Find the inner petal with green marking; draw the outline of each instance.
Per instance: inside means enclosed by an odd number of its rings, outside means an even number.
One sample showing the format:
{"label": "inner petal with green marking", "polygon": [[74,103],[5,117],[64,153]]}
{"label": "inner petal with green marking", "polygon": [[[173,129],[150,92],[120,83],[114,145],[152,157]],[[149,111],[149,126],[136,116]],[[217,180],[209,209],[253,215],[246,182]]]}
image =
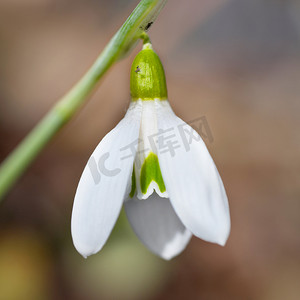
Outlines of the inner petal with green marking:
{"label": "inner petal with green marking", "polygon": [[141,193],[146,194],[149,187],[152,181],[156,182],[161,193],[165,192],[166,190],[165,186],[161,172],[157,155],[152,152],[151,152],[145,160],[142,166],[140,175],[140,179]]}
{"label": "inner petal with green marking", "polygon": [[132,182],[131,191],[129,195],[132,198],[137,191],[138,198],[143,199],[147,199],[154,191],[158,194],[163,197],[167,197],[166,189],[161,172],[157,155],[152,152],[151,151],[144,161],[139,172],[135,172],[135,167],[134,165],[132,176]]}

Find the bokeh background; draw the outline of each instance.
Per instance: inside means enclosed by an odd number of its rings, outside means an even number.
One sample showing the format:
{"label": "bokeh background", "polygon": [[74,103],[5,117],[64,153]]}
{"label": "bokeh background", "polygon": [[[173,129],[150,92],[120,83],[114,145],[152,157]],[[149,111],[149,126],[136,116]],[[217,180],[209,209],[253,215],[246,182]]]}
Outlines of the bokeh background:
{"label": "bokeh background", "polygon": [[[77,116],[59,134],[36,161],[0,206],[0,300],[95,299],[142,299],[151,300],[174,299],[229,300],[296,300],[300,299],[300,137],[300,5],[298,0],[173,0],[168,2],[150,31],[151,39],[165,66],[170,101],[176,113],[186,121],[205,116],[208,122],[214,138],[213,142],[206,141],[223,179],[228,195],[231,209],[232,232],[225,248],[193,238],[185,252],[173,261],[166,262],[152,255],[133,234],[123,214],[103,251],[85,260],[76,251],[72,244],[70,226],[72,203],[78,180],[91,152],[107,132],[114,127],[124,114],[129,102],[129,72],[131,63],[140,46],[128,57],[113,67],[102,81],[101,86]],[[47,111],[84,73],[138,2],[134,0],[0,0],[0,160],[4,159]]]}

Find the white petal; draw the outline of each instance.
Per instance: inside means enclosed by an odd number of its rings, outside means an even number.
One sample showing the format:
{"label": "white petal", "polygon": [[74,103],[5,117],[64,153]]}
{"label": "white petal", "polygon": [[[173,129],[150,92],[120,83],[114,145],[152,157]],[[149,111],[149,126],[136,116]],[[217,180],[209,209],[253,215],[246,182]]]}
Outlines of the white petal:
{"label": "white petal", "polygon": [[169,260],[183,251],[188,243],[191,237],[190,231],[186,229],[177,216],[168,198],[161,198],[154,192],[147,200],[140,200],[135,197],[125,202],[125,208],[130,224],[138,237],[151,251],[165,259]]}
{"label": "white petal", "polygon": [[[98,252],[104,245],[117,219],[125,197],[130,190],[132,169],[135,153],[134,146],[131,150],[130,144],[137,142],[139,131],[141,112],[141,102],[132,102],[125,116],[116,127],[105,136],[96,148],[90,158],[84,170],[78,185],[73,206],[71,227],[73,242],[77,250],[85,257]],[[122,147],[130,147],[125,151]],[[122,159],[127,156],[129,157]]]}
{"label": "white petal", "polygon": [[[173,153],[163,153],[162,149],[158,149],[158,156],[164,182],[171,202],[177,214],[185,226],[195,235],[207,241],[217,243],[223,246],[226,242],[230,231],[230,217],[227,196],[223,184],[216,167],[203,141],[198,133],[174,114],[167,101],[157,101],[158,126],[158,130],[169,130],[167,135],[174,134],[171,140],[175,142],[176,147]],[[191,132],[196,139],[191,141],[187,132]]]}

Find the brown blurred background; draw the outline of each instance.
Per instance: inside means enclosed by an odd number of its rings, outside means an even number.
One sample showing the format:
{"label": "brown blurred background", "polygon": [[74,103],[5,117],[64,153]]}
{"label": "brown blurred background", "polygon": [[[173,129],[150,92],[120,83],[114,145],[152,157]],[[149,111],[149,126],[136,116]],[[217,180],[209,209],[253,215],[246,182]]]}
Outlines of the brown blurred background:
{"label": "brown blurred background", "polygon": [[[122,118],[129,102],[129,72],[131,63],[140,46],[127,58],[114,66],[104,78],[99,89],[79,114],[58,135],[19,182],[0,207],[0,300],[71,299],[134,299],[158,300],[167,299],[237,300],[296,300],[300,299],[300,117],[300,5],[298,0],[173,0],[168,2],[150,32],[151,39],[165,66],[170,101],[176,113],[186,121],[206,116],[215,141],[207,145],[219,169],[227,191],[231,208],[232,232],[225,248],[193,238],[183,255],[170,262],[165,262],[151,254],[135,237],[123,215],[103,251],[84,261],[71,244],[70,219],[74,193],[83,168],[90,154],[100,140]],[[84,73],[138,2],[130,0],[0,0],[0,156],[1,162],[47,111]]]}

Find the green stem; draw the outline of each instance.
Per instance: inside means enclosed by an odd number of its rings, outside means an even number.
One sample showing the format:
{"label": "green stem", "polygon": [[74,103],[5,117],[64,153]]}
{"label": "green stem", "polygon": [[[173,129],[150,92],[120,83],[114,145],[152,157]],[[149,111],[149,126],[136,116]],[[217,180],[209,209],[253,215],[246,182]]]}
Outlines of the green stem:
{"label": "green stem", "polygon": [[108,44],[95,62],[88,71],[72,89],[62,98],[57,103],[20,144],[7,158],[0,166],[0,200],[1,200],[27,168],[51,139],[71,118],[86,100],[96,86],[99,81],[109,68],[117,61],[125,56],[136,44],[139,38],[145,39],[144,31],[148,30],[165,4],[167,0],[142,0]]}
{"label": "green stem", "polygon": [[149,35],[145,32],[142,33],[140,38],[143,40],[143,44],[146,45],[144,44],[150,43],[151,45],[151,41]]}

